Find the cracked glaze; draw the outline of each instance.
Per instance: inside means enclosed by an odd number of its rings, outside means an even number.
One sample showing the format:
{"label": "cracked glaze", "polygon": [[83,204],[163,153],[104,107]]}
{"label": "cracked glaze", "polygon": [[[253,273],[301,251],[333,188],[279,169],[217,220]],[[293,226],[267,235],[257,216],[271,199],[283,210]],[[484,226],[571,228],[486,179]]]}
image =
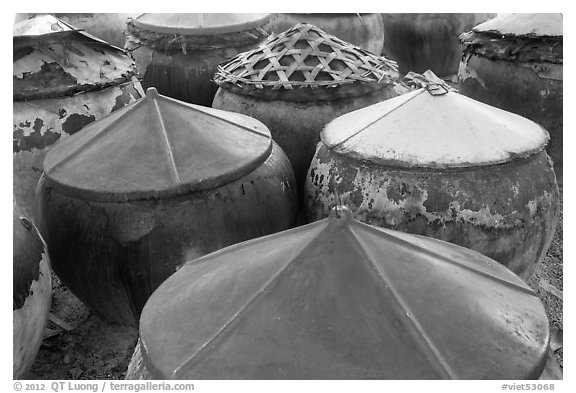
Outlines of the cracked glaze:
{"label": "cracked glaze", "polygon": [[404,169],[369,164],[332,152],[320,143],[307,176],[305,197],[308,219],[317,220],[328,216],[331,208],[337,203],[349,206],[356,219],[370,224],[433,237],[467,247],[484,254],[502,263],[523,278],[527,278],[548,247],[555,229],[558,216],[558,191],[554,175],[545,152],[510,163],[486,167],[454,170]]}

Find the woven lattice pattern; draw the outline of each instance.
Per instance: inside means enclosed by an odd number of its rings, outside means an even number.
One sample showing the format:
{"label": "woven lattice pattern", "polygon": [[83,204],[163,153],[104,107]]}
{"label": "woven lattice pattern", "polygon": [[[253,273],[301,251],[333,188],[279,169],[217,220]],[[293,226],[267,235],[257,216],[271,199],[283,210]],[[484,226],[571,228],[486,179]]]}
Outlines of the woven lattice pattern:
{"label": "woven lattice pattern", "polygon": [[274,89],[292,89],[296,87],[334,87],[355,82],[390,83],[399,77],[396,63],[383,57],[378,56],[328,34],[312,24],[301,23],[277,36],[271,36],[258,48],[238,55],[219,67],[214,79],[217,84],[231,83],[239,87],[249,86],[259,89],[269,88]]}

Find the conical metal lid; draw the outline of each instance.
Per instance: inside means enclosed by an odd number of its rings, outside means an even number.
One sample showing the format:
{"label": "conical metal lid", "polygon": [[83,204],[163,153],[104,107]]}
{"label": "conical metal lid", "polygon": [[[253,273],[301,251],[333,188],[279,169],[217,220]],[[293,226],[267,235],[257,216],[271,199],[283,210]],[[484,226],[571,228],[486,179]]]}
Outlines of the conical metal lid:
{"label": "conical metal lid", "polygon": [[260,122],[247,116],[186,103],[157,94],[156,88],[149,88],[144,99],[113,113],[105,118],[86,127],[82,131],[55,145],[49,152],[44,161],[44,171],[50,184],[68,194],[89,200],[122,202],[137,199],[158,198],[214,188],[238,179],[258,167],[270,154],[272,147],[272,140],[268,129]]}
{"label": "conical metal lid", "polygon": [[534,292],[518,277],[498,263],[476,252],[434,239],[373,227],[354,220],[349,211],[341,209],[328,219],[229,247],[188,263],[161,285],[148,301],[141,316],[140,327],[143,361],[154,379],[425,379],[448,378],[477,379],[521,379],[538,377],[545,364],[549,337],[548,323],[542,304]]}
{"label": "conical metal lid", "polygon": [[534,37],[547,36],[554,37],[563,36],[563,15],[556,13],[513,13],[511,14],[503,14],[476,26],[472,30],[475,32],[481,32],[494,33],[506,36],[521,36]]}
{"label": "conical metal lid", "polygon": [[140,28],[159,33],[167,34],[172,33],[180,35],[199,35],[218,34],[236,32],[254,28],[263,25],[271,18],[272,14],[266,13],[177,13],[173,14],[165,13],[146,13],[133,20],[134,25]]}
{"label": "conical metal lid", "polygon": [[445,168],[489,165],[507,162],[519,157],[527,157],[544,149],[549,139],[547,131],[537,124],[520,116],[485,104],[452,91],[443,90],[439,87],[433,92],[421,89],[351,112],[335,119],[327,125],[321,134],[322,141],[335,152],[378,164],[405,167]]}

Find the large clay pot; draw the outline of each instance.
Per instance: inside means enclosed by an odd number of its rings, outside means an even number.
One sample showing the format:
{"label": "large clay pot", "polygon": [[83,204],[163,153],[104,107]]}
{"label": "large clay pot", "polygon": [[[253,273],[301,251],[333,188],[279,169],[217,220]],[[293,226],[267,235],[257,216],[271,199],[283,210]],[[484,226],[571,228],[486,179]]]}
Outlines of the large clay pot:
{"label": "large clay pot", "polygon": [[548,360],[549,325],[542,303],[528,285],[501,265],[479,253],[438,240],[370,226],[353,219],[351,213],[341,209],[329,218],[291,230],[235,245],[186,264],[159,287],[146,304],[140,322],[140,344],[133,357],[127,378],[180,379],[538,379]]}
{"label": "large clay pot", "polygon": [[14,202],[13,211],[13,379],[24,379],[34,361],[42,342],[45,327],[48,321],[52,293],[50,263],[45,244],[30,219],[24,216],[21,208]]}
{"label": "large clay pot", "polygon": [[340,115],[398,95],[394,88],[394,82],[398,76],[394,63],[345,43],[309,24],[300,24],[270,39],[256,50],[241,54],[222,66],[214,79],[220,86],[212,107],[245,114],[262,121],[270,130],[273,138],[285,151],[294,169],[299,192],[303,191],[304,179],[320,133],[325,124]]}
{"label": "large clay pot", "polygon": [[458,39],[459,34],[467,31],[472,27],[495,16],[497,14],[449,13],[399,13],[395,14],[382,14],[385,41],[383,54],[398,62],[400,74],[405,74],[411,71],[420,73],[429,70],[442,77],[447,77],[457,73],[463,48]]}
{"label": "large clay pot", "polygon": [[465,48],[458,76],[458,88],[461,93],[475,99],[533,120],[548,130],[551,138],[547,150],[555,163],[555,167],[561,172],[563,159],[563,38],[562,28],[563,19],[561,14],[548,14],[506,14],[475,27],[468,33],[460,36]]}
{"label": "large clay pot", "polygon": [[276,16],[272,23],[272,33],[279,34],[299,23],[306,23],[311,24],[340,39],[377,55],[381,54],[384,43],[384,33],[381,15],[376,13],[361,14],[351,13],[321,14],[322,13],[281,13]]}
{"label": "large clay pot", "polygon": [[240,53],[254,48],[267,37],[271,29],[270,24],[271,14],[228,14],[224,13],[204,14],[144,14],[128,22],[127,40],[125,47],[132,52],[136,60],[144,88],[155,87],[161,94],[184,101],[210,107],[218,87],[212,80],[218,65]]}
{"label": "large clay pot", "polygon": [[293,171],[284,153],[272,140],[269,131],[259,122],[246,116],[185,103],[160,95],[151,87],[145,98],[89,126],[82,132],[55,146],[47,155],[44,162],[45,175],[40,181],[37,194],[40,227],[50,249],[54,270],[72,292],[94,310],[112,322],[135,326],[144,303],[157,286],[185,262],[234,243],[290,228],[294,223],[296,208]]}
{"label": "large clay pot", "polygon": [[441,239],[475,250],[503,264],[524,279],[528,278],[546,252],[553,237],[559,213],[559,191],[549,157],[544,149],[549,138],[547,132],[534,122],[511,113],[484,104],[454,92],[434,96],[423,88],[342,116],[326,126],[309,170],[306,182],[306,206],[308,218],[313,221],[326,217],[335,204],[343,203],[350,207],[355,218],[371,224]]}
{"label": "large clay pot", "polygon": [[43,158],[53,144],[79,131],[88,124],[105,117],[116,110],[142,97],[143,92],[139,82],[134,76],[136,71],[135,63],[125,51],[92,38],[50,15],[43,15],[17,23],[14,27],[13,91],[13,187],[15,198],[27,214],[31,215],[35,189],[41,173]]}

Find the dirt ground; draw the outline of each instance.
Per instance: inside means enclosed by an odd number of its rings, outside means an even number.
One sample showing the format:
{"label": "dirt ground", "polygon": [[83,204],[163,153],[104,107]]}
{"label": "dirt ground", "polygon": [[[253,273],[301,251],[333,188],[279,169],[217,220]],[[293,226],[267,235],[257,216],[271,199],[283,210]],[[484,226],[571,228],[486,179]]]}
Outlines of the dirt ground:
{"label": "dirt ground", "polygon": [[[91,312],[67,290],[54,275],[53,292],[52,316],[45,334],[45,338],[28,378],[57,380],[74,379],[124,379],[129,362],[138,337],[137,329],[115,325],[107,322]],[[551,326],[552,336],[551,345],[559,365],[563,366],[562,334],[563,330],[563,301],[562,297],[563,283],[563,245],[562,240],[563,222],[561,214],[555,235],[549,250],[543,261],[528,282],[543,301]],[[561,186],[561,198],[563,194]]]}

